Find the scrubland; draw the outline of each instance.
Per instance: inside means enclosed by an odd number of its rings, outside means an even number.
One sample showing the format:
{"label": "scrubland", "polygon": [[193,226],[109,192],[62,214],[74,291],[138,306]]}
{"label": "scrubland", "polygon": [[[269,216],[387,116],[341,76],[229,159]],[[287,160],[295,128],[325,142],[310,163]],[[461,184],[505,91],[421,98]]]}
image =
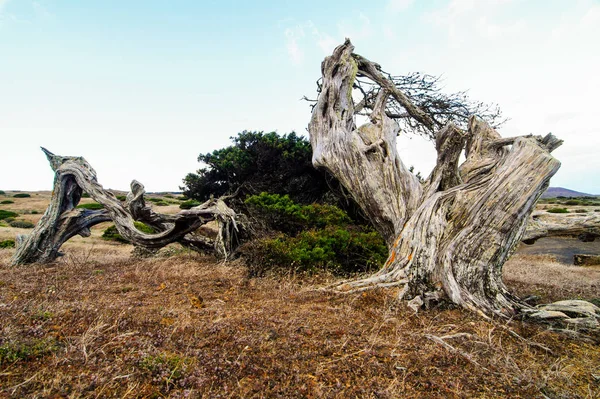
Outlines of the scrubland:
{"label": "scrubland", "polygon": [[[335,294],[319,288],[337,278],[326,273],[308,274],[279,273],[251,279],[243,258],[226,263],[172,246],[162,249],[157,257],[145,259],[131,258],[131,246],[102,240],[100,236],[107,225],[94,227],[91,238],[75,238],[64,245],[65,256],[53,264],[13,268],[8,265],[14,249],[0,249],[0,397],[29,398],[124,397],[128,398],[199,397],[214,398],[259,397],[304,398],[467,398],[600,398],[600,346],[519,321],[486,321],[477,315],[453,307],[439,306],[416,314],[397,298],[396,290],[378,290],[351,295]],[[600,295],[600,269],[568,266],[546,255],[522,255],[518,253],[505,265],[505,282],[520,296],[537,295],[539,302],[576,298],[596,300]],[[16,199],[8,208],[19,211],[22,217],[35,223],[41,215],[23,212],[46,208],[43,198]],[[26,230],[5,226],[0,227],[0,242]]]}

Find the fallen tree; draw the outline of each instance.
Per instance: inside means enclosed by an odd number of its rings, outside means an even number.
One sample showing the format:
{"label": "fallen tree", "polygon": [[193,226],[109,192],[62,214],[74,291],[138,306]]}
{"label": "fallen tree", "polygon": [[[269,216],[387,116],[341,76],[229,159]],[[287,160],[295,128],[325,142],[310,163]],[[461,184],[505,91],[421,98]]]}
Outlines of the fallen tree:
{"label": "fallen tree", "polygon": [[[123,204],[111,192],[106,190],[97,182],[96,173],[89,163],[82,157],[57,156],[42,147],[55,173],[54,186],[50,203],[44,215],[30,234],[17,236],[15,253],[12,259],[12,265],[52,262],[61,255],[60,249],[63,243],[75,235],[89,236],[91,227],[102,222],[113,221],[120,235],[136,246],[150,250],[154,250],[175,242],[196,250],[211,251],[223,257],[227,257],[235,243],[234,236],[237,230],[236,215],[225,203],[222,199],[210,199],[204,203],[191,209],[181,211],[174,215],[167,215],[154,212],[144,201],[144,186],[133,179],[131,185],[131,190]],[[194,233],[200,226],[215,220],[219,223],[219,233],[215,240]],[[84,191],[105,208],[97,210],[76,208]],[[134,225],[134,221],[140,221],[152,227],[158,233],[148,234],[139,231]]]}
{"label": "fallen tree", "polygon": [[593,241],[600,236],[600,214],[596,213],[580,213],[556,214],[543,211],[534,211],[527,225],[527,227],[521,240],[527,244],[533,244],[537,239],[545,237],[565,237],[563,236],[577,237],[582,241]]}
{"label": "fallen tree", "polygon": [[[377,64],[353,52],[354,46],[347,40],[322,62],[322,82],[309,126],[314,166],[327,170],[343,184],[388,244],[391,253],[384,267],[370,277],[338,283],[332,288],[344,292],[354,292],[377,287],[400,287],[400,298],[412,299],[414,307],[444,299],[488,317],[512,318],[518,316],[540,320],[560,320],[560,324],[570,323],[597,329],[600,309],[585,301],[571,301],[543,308],[533,308],[509,292],[502,280],[502,267],[525,232],[527,222],[539,197],[561,164],[550,153],[563,143],[552,135],[502,138],[487,122],[471,115],[466,131],[452,123],[442,124],[414,103]],[[426,181],[422,184],[402,162],[395,147],[400,125],[393,118],[400,115],[434,134],[437,153],[437,164]],[[366,97],[374,100],[354,102],[353,89],[359,88],[366,78],[371,82]],[[365,112],[366,107],[371,121],[356,127],[356,114]],[[466,159],[459,166],[459,158],[464,151]]]}

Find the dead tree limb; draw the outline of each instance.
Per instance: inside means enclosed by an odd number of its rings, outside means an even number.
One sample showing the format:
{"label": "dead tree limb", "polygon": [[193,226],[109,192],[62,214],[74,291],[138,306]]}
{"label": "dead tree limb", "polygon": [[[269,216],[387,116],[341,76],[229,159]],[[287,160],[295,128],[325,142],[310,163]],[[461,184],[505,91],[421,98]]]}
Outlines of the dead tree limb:
{"label": "dead tree limb", "polygon": [[[53,262],[61,254],[59,251],[62,244],[75,235],[89,236],[91,227],[102,222],[113,221],[120,234],[134,245],[149,249],[160,248],[175,241],[194,249],[207,248],[209,242],[206,238],[200,239],[191,234],[201,226],[211,221],[218,220],[220,227],[219,239],[212,242],[213,250],[225,258],[230,251],[230,240],[233,230],[237,229],[235,212],[219,199],[212,199],[191,209],[181,211],[173,216],[156,213],[144,203],[144,185],[134,180],[131,184],[131,190],[124,204],[97,182],[96,172],[84,158],[59,156],[42,148],[55,172],[54,187],[50,204],[39,222],[29,235],[18,237],[16,251],[12,259],[12,265]],[[97,202],[105,207],[100,210],[89,210],[76,208],[84,191]],[[153,227],[158,233],[148,234],[139,231],[134,225],[134,221],[141,221]]]}

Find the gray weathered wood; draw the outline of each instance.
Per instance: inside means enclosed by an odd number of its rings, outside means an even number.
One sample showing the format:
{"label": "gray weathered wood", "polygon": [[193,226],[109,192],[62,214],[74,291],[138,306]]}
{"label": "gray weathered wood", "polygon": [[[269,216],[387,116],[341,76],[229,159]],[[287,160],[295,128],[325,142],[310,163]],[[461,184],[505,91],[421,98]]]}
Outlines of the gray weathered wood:
{"label": "gray weathered wood", "polygon": [[[526,314],[530,316],[545,309],[533,309],[508,291],[502,280],[502,267],[525,232],[527,222],[539,197],[545,190],[560,164],[550,153],[563,142],[552,135],[516,137],[505,139],[485,122],[474,116],[470,118],[467,131],[462,131],[451,124],[436,132],[437,165],[423,185],[403,164],[396,149],[397,124],[384,111],[386,98],[391,94],[415,120],[432,130],[434,126],[425,114],[378,72],[379,66],[356,54],[348,39],[322,62],[322,87],[309,124],[310,138],[313,150],[313,164],[330,172],[343,184],[388,243],[390,255],[384,267],[373,275],[366,278],[339,283],[335,288],[341,291],[352,292],[377,287],[402,286],[401,296],[421,304],[444,297],[461,306],[487,316],[513,317]],[[356,127],[352,89],[357,75],[370,78],[381,88],[368,123]],[[459,167],[458,162],[463,150],[467,159]]]}
{"label": "gray weathered wood", "polygon": [[[174,215],[164,215],[155,212],[145,204],[143,196],[145,192],[142,184],[134,180],[131,185],[131,191],[128,195],[125,205],[97,182],[96,173],[84,158],[58,156],[42,148],[55,172],[54,187],[50,204],[39,222],[29,235],[18,237],[16,251],[12,259],[12,265],[52,262],[60,255],[59,249],[63,243],[75,235],[89,236],[91,227],[104,221],[113,221],[120,234],[134,245],[150,249],[160,248],[172,242],[178,242],[195,249],[206,249],[212,242],[213,250],[225,257],[229,251],[229,241],[223,240],[231,235],[231,229],[236,229],[235,214],[221,199],[212,199],[194,208],[181,211]],[[220,239],[211,242],[206,238],[199,239],[191,234],[201,226],[216,219],[221,225]],[[89,210],[76,208],[84,191],[97,202],[105,207],[100,210]],[[158,230],[156,234],[147,234],[140,231],[134,225],[134,221],[141,221]]]}

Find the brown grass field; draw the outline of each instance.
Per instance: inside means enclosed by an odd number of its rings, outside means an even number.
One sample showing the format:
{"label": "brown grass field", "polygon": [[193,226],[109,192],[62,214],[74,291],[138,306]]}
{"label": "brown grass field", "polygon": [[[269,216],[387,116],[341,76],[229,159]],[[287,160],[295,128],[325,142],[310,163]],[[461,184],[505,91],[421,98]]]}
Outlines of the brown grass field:
{"label": "brown grass field", "polygon": [[[329,275],[277,275],[249,279],[243,260],[225,263],[171,246],[152,259],[135,259],[130,256],[132,246],[104,241],[99,236],[106,225],[95,227],[91,238],[75,238],[64,245],[65,256],[53,264],[13,268],[8,265],[14,249],[0,249],[0,397],[15,398],[487,398],[600,398],[600,346],[596,343],[579,341],[539,326],[513,321],[486,321],[478,316],[456,308],[440,307],[415,314],[396,298],[397,290],[381,290],[345,296],[317,289],[335,278]],[[570,298],[600,298],[600,269],[568,266],[546,256],[516,254],[505,266],[505,281],[518,295],[539,295],[542,302]],[[15,203],[0,208],[25,213],[21,218],[36,222],[47,203],[49,193],[33,193],[32,198],[14,199]],[[27,231],[4,226],[0,228],[0,241]],[[433,337],[444,337],[449,346],[440,345]],[[176,212],[178,207],[160,207],[159,211]],[[518,333],[525,341],[510,334],[509,329]],[[544,350],[530,342],[541,344],[550,350]]]}

